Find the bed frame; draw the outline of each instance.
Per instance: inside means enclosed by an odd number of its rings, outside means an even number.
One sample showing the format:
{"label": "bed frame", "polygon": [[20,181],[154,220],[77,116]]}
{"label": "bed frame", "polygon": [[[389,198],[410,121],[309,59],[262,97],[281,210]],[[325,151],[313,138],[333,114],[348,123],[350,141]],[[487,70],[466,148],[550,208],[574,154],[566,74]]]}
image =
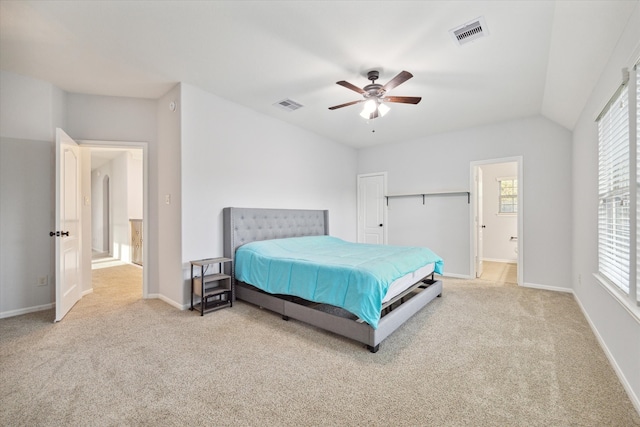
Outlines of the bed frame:
{"label": "bed frame", "polygon": [[[378,351],[380,343],[417,312],[442,293],[442,282],[434,279],[433,274],[417,282],[412,288],[385,305],[377,329],[374,329],[348,312],[337,307],[315,303],[291,296],[269,294],[245,283],[235,280],[234,262],[225,264],[226,272],[233,278],[232,295],[233,301],[237,298],[278,313],[286,320],[292,318],[365,344],[370,351],[374,353]],[[223,209],[224,256],[233,260],[237,247],[250,242],[271,239],[319,235],[329,235],[328,210],[265,209],[228,207]]]}

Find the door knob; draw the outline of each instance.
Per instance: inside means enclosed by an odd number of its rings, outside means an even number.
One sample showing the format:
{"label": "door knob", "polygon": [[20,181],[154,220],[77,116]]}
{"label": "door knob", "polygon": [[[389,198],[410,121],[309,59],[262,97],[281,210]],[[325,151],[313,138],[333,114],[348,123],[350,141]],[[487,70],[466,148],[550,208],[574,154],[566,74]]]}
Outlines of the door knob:
{"label": "door knob", "polygon": [[384,227],[383,226],[382,222],[381,224],[379,224],[380,227]]}
{"label": "door knob", "polygon": [[69,236],[69,231],[65,232],[61,232],[61,236]]}

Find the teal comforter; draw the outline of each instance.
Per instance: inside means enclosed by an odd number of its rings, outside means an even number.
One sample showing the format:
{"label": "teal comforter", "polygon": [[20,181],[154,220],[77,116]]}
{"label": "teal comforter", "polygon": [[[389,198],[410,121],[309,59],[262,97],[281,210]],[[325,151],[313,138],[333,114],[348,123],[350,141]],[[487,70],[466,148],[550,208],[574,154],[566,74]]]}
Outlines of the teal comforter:
{"label": "teal comforter", "polygon": [[284,294],[297,296],[312,301],[340,307],[354,314],[376,329],[378,324],[383,299],[393,281],[429,263],[435,263],[435,273],[442,274],[443,260],[427,248],[352,243],[330,236],[310,236],[252,242],[238,248],[235,257],[235,278],[272,294]]}

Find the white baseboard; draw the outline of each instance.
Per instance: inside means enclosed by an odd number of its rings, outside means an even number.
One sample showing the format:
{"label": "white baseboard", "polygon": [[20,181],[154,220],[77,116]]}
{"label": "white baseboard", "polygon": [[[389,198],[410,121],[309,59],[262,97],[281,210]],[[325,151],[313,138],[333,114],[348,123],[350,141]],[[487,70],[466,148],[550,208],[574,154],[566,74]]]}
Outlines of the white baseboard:
{"label": "white baseboard", "polygon": [[190,304],[181,304],[161,294],[153,294],[158,296],[157,297],[157,298],[177,309],[181,310],[185,310],[190,307]]}
{"label": "white baseboard", "polygon": [[537,289],[547,290],[559,292],[572,293],[573,295],[573,290],[570,288],[558,287],[554,286],[544,285],[529,283],[523,283],[525,284],[521,285],[523,287]]}
{"label": "white baseboard", "polygon": [[612,354],[606,345],[605,341],[602,338],[577,295],[574,292],[574,298],[578,304],[589,325],[597,340],[614,370],[617,376],[635,408],[640,415],[640,398],[637,396],[627,380]]}
{"label": "white baseboard", "polygon": [[48,310],[55,307],[55,302],[47,304],[36,306],[15,310],[0,312],[0,319],[12,317],[16,316],[30,313],[35,312]]}
{"label": "white baseboard", "polygon": [[[40,311],[48,310],[55,307],[55,302],[47,304],[20,309],[2,312],[0,312],[0,319],[7,318]],[[180,310],[185,310],[190,307],[190,303],[182,305],[165,296],[161,294],[148,294],[146,299],[159,299],[168,304]],[[86,295],[93,293],[93,289],[92,289],[81,292],[83,297]]]}

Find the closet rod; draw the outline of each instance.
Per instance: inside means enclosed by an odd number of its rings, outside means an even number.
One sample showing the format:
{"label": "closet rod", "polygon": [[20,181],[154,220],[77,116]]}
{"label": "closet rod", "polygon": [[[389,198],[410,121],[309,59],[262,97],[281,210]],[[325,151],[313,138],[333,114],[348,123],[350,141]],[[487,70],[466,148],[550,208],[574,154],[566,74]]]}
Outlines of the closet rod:
{"label": "closet rod", "polygon": [[466,195],[468,204],[470,204],[470,192],[466,191],[452,191],[450,192],[444,192],[422,193],[404,194],[390,195],[386,195],[386,201],[388,206],[390,197],[392,198],[422,196],[424,206],[425,202],[425,196],[435,196],[458,195]]}

